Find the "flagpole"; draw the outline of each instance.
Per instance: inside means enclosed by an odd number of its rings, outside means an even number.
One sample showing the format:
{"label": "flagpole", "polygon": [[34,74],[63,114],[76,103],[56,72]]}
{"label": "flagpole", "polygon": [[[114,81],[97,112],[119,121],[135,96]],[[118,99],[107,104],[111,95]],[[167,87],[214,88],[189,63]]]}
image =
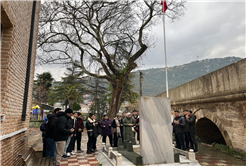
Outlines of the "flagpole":
{"label": "flagpole", "polygon": [[[166,79],[166,90],[167,98],[169,98],[168,83],[167,67],[167,61],[166,50],[166,46],[165,31],[165,12],[163,12],[163,25],[164,39],[164,46],[165,60],[165,65]],[[164,8],[164,1],[163,3],[163,10]]]}

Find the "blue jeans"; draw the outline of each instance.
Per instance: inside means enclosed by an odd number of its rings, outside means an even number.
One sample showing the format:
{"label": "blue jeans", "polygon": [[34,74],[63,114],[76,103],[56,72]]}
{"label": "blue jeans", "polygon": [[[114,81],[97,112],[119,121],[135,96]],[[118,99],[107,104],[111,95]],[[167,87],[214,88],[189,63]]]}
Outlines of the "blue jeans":
{"label": "blue jeans", "polygon": [[46,157],[53,157],[53,162],[55,162],[55,158],[56,154],[57,145],[53,138],[46,138]]}

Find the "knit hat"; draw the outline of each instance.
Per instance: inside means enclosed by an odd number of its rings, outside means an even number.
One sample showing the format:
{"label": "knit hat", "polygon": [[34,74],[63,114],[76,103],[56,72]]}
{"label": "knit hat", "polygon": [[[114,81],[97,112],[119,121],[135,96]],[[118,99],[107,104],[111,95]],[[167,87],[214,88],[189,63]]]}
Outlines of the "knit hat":
{"label": "knit hat", "polygon": [[73,110],[69,108],[65,110],[65,113],[73,113]]}
{"label": "knit hat", "polygon": [[129,111],[126,115],[127,116],[132,114],[130,113]]}

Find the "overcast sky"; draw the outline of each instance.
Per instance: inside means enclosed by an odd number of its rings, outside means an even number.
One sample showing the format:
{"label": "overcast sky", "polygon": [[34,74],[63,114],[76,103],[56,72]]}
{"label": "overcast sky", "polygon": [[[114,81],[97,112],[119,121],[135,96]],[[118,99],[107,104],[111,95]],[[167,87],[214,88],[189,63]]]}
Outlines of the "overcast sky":
{"label": "overcast sky", "polygon": [[[221,58],[231,56],[245,58],[245,17],[245,13],[246,7],[245,2],[240,1],[236,2],[195,2],[188,1],[186,4],[186,8],[185,15],[181,18],[173,23],[166,23],[166,32],[167,62],[169,67],[188,63],[197,60],[216,58]],[[154,48],[150,48],[142,60],[140,69],[155,68],[164,67],[165,63],[164,53],[163,26],[161,22],[159,25],[153,28],[153,31],[157,41]],[[36,66],[36,70],[35,73],[41,73],[47,71],[51,72],[51,73],[56,80],[60,80],[60,77],[64,75],[65,67],[50,65],[46,65],[44,66]]]}

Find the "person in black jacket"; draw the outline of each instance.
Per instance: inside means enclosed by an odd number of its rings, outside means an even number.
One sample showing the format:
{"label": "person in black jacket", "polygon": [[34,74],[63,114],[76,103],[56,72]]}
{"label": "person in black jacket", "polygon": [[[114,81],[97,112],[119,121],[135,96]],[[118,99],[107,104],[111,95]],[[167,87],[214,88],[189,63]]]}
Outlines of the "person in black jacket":
{"label": "person in black jacket", "polygon": [[[92,151],[93,152],[97,151],[97,146],[96,146],[98,134],[99,136],[102,132],[101,126],[99,125],[101,125],[100,121],[98,121],[94,122],[99,124],[95,125],[93,132],[94,138],[94,143],[93,144],[91,152]],[[95,118],[96,120],[96,115]]]}
{"label": "person in black jacket", "polygon": [[74,131],[71,135],[71,139],[68,146],[66,150],[67,150],[67,155],[70,156],[70,154],[75,155],[74,148],[75,148],[75,144],[77,131],[77,113],[76,111],[73,115],[73,117],[74,118],[70,119],[71,127],[72,129],[73,127]]}
{"label": "person in black jacket", "polygon": [[[185,130],[188,136],[190,143],[191,149],[193,149],[194,149],[194,153],[195,152],[198,152],[198,147],[197,142],[195,136],[195,125],[196,117],[193,113],[192,115],[192,111],[190,110],[189,110],[186,115],[186,120],[187,124],[186,125]],[[194,144],[195,146],[195,150],[194,148]]]}
{"label": "person in black jacket", "polygon": [[46,157],[46,143],[45,134],[46,128],[46,124],[48,120],[47,117],[43,123],[42,123],[40,127],[40,131],[42,131],[42,135],[43,147],[43,157]]}
{"label": "person in black jacket", "polygon": [[177,110],[175,110],[174,113],[175,117],[172,124],[174,127],[175,136],[176,144],[176,148],[178,148],[184,150],[185,150],[184,139],[185,127],[186,123],[185,119],[181,114],[180,116],[180,112]]}
{"label": "person in black jacket", "polygon": [[[67,141],[66,139],[66,144],[65,145],[63,154],[62,158],[69,158],[70,156],[70,154],[67,150],[70,144],[71,139],[71,135],[72,137],[73,135],[72,133],[70,136],[69,134]],[[67,122],[68,128],[69,130],[72,129],[73,123],[71,118],[69,118]]]}
{"label": "person in black jacket", "polygon": [[53,157],[53,161],[55,165],[55,159],[57,146],[55,141],[54,140],[54,130],[56,122],[58,118],[56,116],[57,113],[61,111],[61,108],[57,108],[54,110],[54,114],[49,114],[47,115],[48,121],[46,127],[45,137],[46,141],[46,157]]}
{"label": "person in black jacket", "polygon": [[77,142],[77,151],[78,153],[83,152],[84,152],[81,148],[81,140],[84,127],[84,123],[82,118],[81,117],[81,113],[79,112],[77,112],[77,123],[76,125],[77,129],[76,134],[76,138],[75,138]]}
{"label": "person in black jacket", "polygon": [[67,123],[68,119],[70,119],[73,113],[73,110],[69,108],[64,111],[66,112],[59,112],[57,115],[58,118],[56,123],[55,126],[55,130],[54,139],[57,144],[57,148],[55,162],[56,165],[60,165],[60,163],[64,150],[65,145],[69,135],[71,135],[74,131],[74,129],[68,129],[68,125]]}
{"label": "person in black jacket", "polygon": [[[188,134],[185,130],[184,136],[185,138],[185,142],[186,150],[188,150],[190,148],[189,141],[190,143],[189,139]],[[186,116],[188,112],[188,110],[184,110],[183,113],[183,115],[186,121]],[[187,125],[187,120],[186,122],[186,127]]]}
{"label": "person in black jacket", "polygon": [[86,127],[88,136],[87,149],[87,154],[90,154],[94,152],[92,149],[93,149],[94,139],[94,133],[93,131],[95,130],[95,126],[98,125],[98,122],[95,121],[95,115],[92,113],[90,113],[88,119],[86,123]]}
{"label": "person in black jacket", "polygon": [[123,125],[120,126],[121,134],[122,142],[124,142],[124,130],[123,121],[126,116],[126,114],[128,113],[124,112],[122,118],[121,117],[121,122],[119,122]]}
{"label": "person in black jacket", "polygon": [[123,136],[120,134],[122,133],[121,130],[121,126],[123,126],[123,124],[121,120],[121,114],[117,113],[116,117],[113,119],[115,120],[113,120],[111,125],[113,129],[112,128],[114,135],[114,147],[118,147],[118,138]]}

